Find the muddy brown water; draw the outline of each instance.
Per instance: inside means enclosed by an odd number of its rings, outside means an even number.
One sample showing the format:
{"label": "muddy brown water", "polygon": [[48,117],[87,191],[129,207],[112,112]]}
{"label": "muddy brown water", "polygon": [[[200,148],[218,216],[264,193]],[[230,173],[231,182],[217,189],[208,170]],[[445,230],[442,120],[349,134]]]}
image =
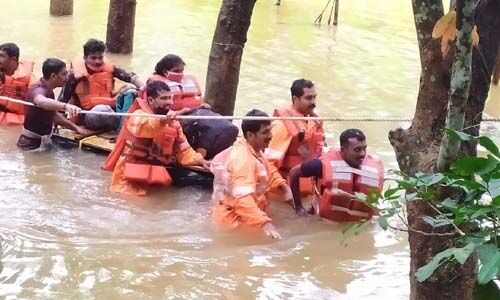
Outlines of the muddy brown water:
{"label": "muddy brown water", "polygon": [[[359,235],[342,243],[342,227],[316,218],[298,218],[285,204],[273,203],[270,214],[285,239],[273,242],[257,232],[238,231],[229,233],[215,230],[210,217],[210,192],[194,187],[153,190],[149,197],[140,199],[119,197],[108,192],[110,176],[98,169],[105,157],[93,153],[57,148],[47,153],[21,153],[14,147],[21,128],[0,128],[0,299],[376,299],[407,299],[409,263],[407,240],[405,234],[382,231],[374,222]],[[327,1],[285,0],[280,8],[273,6],[273,0],[257,1],[242,64],[236,114],[243,114],[251,108],[260,108],[270,113],[275,106],[289,105],[289,87],[293,79],[304,77],[314,80],[318,93],[318,112],[324,116],[361,116],[412,117],[418,88],[419,66],[411,4],[397,0],[376,1],[358,0],[341,2],[339,27],[310,25]],[[131,55],[109,55],[115,64],[145,76],[150,74],[156,62],[167,53],[180,54],[187,63],[186,71],[195,75],[204,83],[210,46],[220,1],[194,0],[147,1],[138,1],[135,37],[135,52]],[[75,0],[73,17],[53,18],[48,16],[48,1],[0,0],[4,15],[13,16],[12,21],[3,23],[0,42],[14,41],[20,45],[23,58],[35,60],[37,75],[44,57],[69,58],[82,56],[81,46],[88,37],[105,38],[107,10],[107,0]],[[389,130],[405,123],[326,123],[330,145],[334,143],[343,129],[357,126],[368,135],[369,151],[378,154],[389,168],[396,168],[395,157],[386,136]],[[494,88],[486,108],[489,115],[500,116],[499,89]],[[488,130],[498,132],[493,124]]]}

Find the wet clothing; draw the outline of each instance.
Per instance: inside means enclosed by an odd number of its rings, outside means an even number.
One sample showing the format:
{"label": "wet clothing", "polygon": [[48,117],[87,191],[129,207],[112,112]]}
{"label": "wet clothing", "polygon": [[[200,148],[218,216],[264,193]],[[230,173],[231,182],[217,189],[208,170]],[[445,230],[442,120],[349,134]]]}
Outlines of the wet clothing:
{"label": "wet clothing", "polygon": [[323,172],[322,162],[321,159],[314,159],[301,164],[301,171],[304,177],[311,177],[322,178]]}
{"label": "wet clothing", "polygon": [[[27,131],[22,133],[17,143],[18,147],[24,150],[33,150],[39,147],[42,141],[42,136],[50,136],[54,126],[54,117],[56,113],[55,111],[50,111],[34,106],[27,106],[25,109],[24,129]],[[40,79],[39,81],[32,85],[29,89],[26,97],[26,101],[34,103],[34,98],[38,95],[42,95],[48,98],[55,99],[54,91],[50,89],[44,79]]]}
{"label": "wet clothing", "polygon": [[[206,159],[210,159],[219,153],[231,146],[236,140],[239,130],[230,120],[202,119],[199,120],[182,120],[181,122],[185,134],[191,146],[195,149],[202,148],[206,150]],[[221,115],[208,109],[204,109],[200,108],[195,110],[188,115],[193,116],[219,116]]]}
{"label": "wet clothing", "polygon": [[[311,159],[318,158],[321,154],[321,149],[324,144],[324,133],[322,123],[318,121],[280,120],[272,121],[272,138],[265,152],[267,158],[278,168],[281,175],[286,179],[290,170],[295,166]],[[292,107],[287,109],[277,109],[274,113],[275,116],[305,117]],[[313,185],[311,180],[303,178],[300,181],[300,190],[303,195],[311,195],[313,192]],[[318,117],[314,113],[312,117]]]}
{"label": "wet clothing", "polygon": [[272,220],[267,214],[268,201],[266,195],[267,192],[272,189],[277,189],[286,182],[281,176],[276,168],[268,162],[266,158],[262,152],[257,153],[245,139],[241,138],[236,141],[232,147],[218,155],[227,156],[223,158],[216,156],[212,163],[221,161],[224,166],[226,174],[225,186],[221,189],[214,186],[214,193],[221,190],[225,191],[220,194],[213,194],[216,201],[213,211],[213,217],[216,222],[231,228],[235,228],[241,225],[247,225],[253,227],[260,227]]}
{"label": "wet clothing", "polygon": [[[0,71],[0,96],[12,98],[20,100],[25,100],[29,86],[36,82],[36,80],[32,72],[33,70],[34,63],[29,61],[19,61],[17,68],[12,75],[8,75]],[[4,99],[0,99],[0,125],[19,125],[24,123],[24,114],[25,108],[23,104],[10,101]]]}
{"label": "wet clothing", "polygon": [[[125,179],[125,169],[127,163],[143,163],[140,159],[136,158],[133,153],[133,147],[126,138],[125,130],[137,139],[154,139],[165,125],[177,129],[177,137],[175,141],[172,158],[182,165],[191,165],[200,164],[203,158],[190,147],[183,133],[182,128],[178,122],[174,120],[169,123],[164,123],[159,119],[145,116],[141,118],[140,115],[147,114],[152,114],[153,112],[149,107],[145,110],[136,104],[131,107],[132,114],[140,116],[138,117],[130,117],[126,118],[114,149],[107,159],[103,167],[104,170],[113,171],[111,182],[110,191],[117,193],[140,196],[146,195],[147,189],[147,184],[141,184]],[[169,159],[165,156],[165,160]]]}

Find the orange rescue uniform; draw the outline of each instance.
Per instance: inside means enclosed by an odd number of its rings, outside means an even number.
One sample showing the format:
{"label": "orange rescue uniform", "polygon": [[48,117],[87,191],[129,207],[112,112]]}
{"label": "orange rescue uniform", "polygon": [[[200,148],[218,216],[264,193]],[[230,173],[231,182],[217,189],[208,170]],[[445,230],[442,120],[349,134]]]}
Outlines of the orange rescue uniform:
{"label": "orange rescue uniform", "polygon": [[[148,184],[130,180],[126,169],[137,168],[141,164],[152,165],[154,171],[159,171],[158,167],[163,168],[173,157],[180,165],[193,165],[200,164],[203,159],[201,155],[193,150],[189,145],[178,121],[174,120],[165,123],[157,118],[153,118],[141,115],[154,113],[145,100],[141,99],[137,99],[128,111],[139,117],[127,117],[123,127],[121,130],[115,147],[108,157],[102,168],[113,172],[111,180],[111,184],[110,191],[117,193],[140,196],[146,195],[146,189]],[[138,157],[136,154],[136,142],[131,143],[131,141],[138,140],[149,140],[152,144],[152,148],[159,145],[156,141],[158,141],[158,137],[162,138],[167,136],[162,136],[163,132],[172,132],[172,128],[178,132],[174,137],[172,154],[155,160],[155,162],[147,162],[144,157]],[[157,183],[168,186],[171,182],[167,172],[169,180],[150,178],[149,183]],[[136,174],[139,178],[142,174]],[[138,168],[137,172],[142,171]]]}
{"label": "orange rescue uniform", "polygon": [[[260,227],[272,220],[267,214],[268,201],[265,194],[272,189],[278,188],[287,182],[281,176],[275,167],[269,163],[262,152],[257,153],[245,139],[240,138],[232,146],[216,156],[212,162],[212,168],[220,161],[222,161],[223,167],[223,188],[214,186],[214,200],[216,201],[213,211],[213,218],[217,223],[225,225],[230,228],[235,228],[241,225],[246,225],[252,227]],[[217,177],[214,181],[214,185],[217,184]]]}
{"label": "orange rescue uniform", "polygon": [[[324,144],[324,133],[321,121],[277,120],[272,122],[272,139],[265,152],[267,159],[276,166],[283,177],[287,178],[290,170],[295,166],[312,159],[318,158],[321,154],[322,148]],[[301,178],[300,183],[300,189],[303,194],[308,195],[313,194],[313,184],[311,178]],[[273,116],[294,117],[305,117],[293,108],[286,109],[276,109]],[[318,117],[315,114],[311,117]]]}
{"label": "orange rescue uniform", "polygon": [[[36,81],[32,75],[34,63],[30,61],[19,61],[17,69],[11,76],[5,74],[4,78],[0,78],[0,96],[3,96],[21,100],[25,100],[25,99],[29,86]],[[24,123],[24,105],[6,100],[0,99],[0,125],[19,125]]]}

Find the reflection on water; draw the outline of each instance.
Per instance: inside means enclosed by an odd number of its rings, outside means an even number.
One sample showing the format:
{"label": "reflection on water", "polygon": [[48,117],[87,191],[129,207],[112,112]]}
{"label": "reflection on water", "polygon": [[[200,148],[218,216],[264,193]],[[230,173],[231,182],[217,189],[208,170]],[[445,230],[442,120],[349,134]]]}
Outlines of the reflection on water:
{"label": "reflection on water", "polygon": [[[216,232],[210,220],[210,192],[195,187],[155,190],[149,198],[128,199],[108,193],[109,175],[98,168],[105,158],[91,153],[56,148],[46,153],[21,153],[14,147],[20,128],[0,128],[0,298],[7,299],[286,299],[407,299],[409,287],[407,274],[409,263],[406,235],[382,232],[375,224],[343,245],[340,226],[315,218],[299,219],[284,204],[274,203],[271,214],[285,239],[272,242],[256,232]],[[310,78],[315,82],[319,93],[318,111],[325,116],[412,116],[418,84],[419,66],[410,3],[394,0],[379,1],[353,0],[341,4],[339,29],[310,25],[326,1],[287,0],[279,9],[270,1],[257,1],[242,64],[236,113],[241,114],[256,106],[271,112],[276,105],[288,105],[290,81],[300,77]],[[146,0],[138,2],[134,55],[112,55],[111,59],[119,65],[143,75],[150,74],[157,60],[167,53],[177,53],[187,61],[187,70],[204,82],[210,44],[220,1],[198,0],[179,0],[161,1]],[[107,0],[75,0],[74,17],[49,18],[47,1],[17,0],[15,6],[5,0],[0,0],[4,14],[18,17],[3,26],[1,41],[16,41],[21,47],[22,57],[36,60],[39,75],[41,61],[49,55],[68,59],[81,56],[81,46],[88,37],[105,38]],[[389,169],[396,167],[393,153],[387,138],[388,131],[404,123],[326,123],[329,143],[334,143],[343,129],[356,126],[367,133],[371,152],[379,153]],[[498,87],[486,107],[489,113],[498,116]]]}

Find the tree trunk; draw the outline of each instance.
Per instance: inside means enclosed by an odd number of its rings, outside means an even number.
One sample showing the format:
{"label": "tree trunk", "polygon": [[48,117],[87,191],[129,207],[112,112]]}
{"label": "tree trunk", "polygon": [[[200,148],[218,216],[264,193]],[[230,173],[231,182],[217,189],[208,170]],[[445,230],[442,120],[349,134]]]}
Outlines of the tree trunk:
{"label": "tree trunk", "polygon": [[[466,116],[464,128],[468,128],[465,132],[478,137],[482,119],[482,115],[491,85],[492,74],[500,47],[500,7],[500,1],[496,0],[481,0],[477,5],[475,9],[475,22],[479,36],[479,46],[473,49],[472,66],[472,80],[468,102],[466,109]],[[467,155],[475,156],[477,152],[475,142],[462,143],[462,152]]]}
{"label": "tree trunk", "polygon": [[133,44],[135,20],[135,15],[137,0],[110,0],[107,29],[106,44],[108,51],[112,53],[120,53],[127,54],[133,52]]}
{"label": "tree trunk", "polygon": [[493,84],[498,85],[500,80],[500,48],[497,56],[496,63],[493,73]]}
{"label": "tree trunk", "polygon": [[237,88],[239,80],[239,72],[244,46],[247,40],[247,33],[249,28],[253,10],[256,0],[223,0],[219,14],[213,40],[209,59],[206,82],[205,101],[211,105],[214,111],[224,115],[232,115],[234,111]]}
{"label": "tree trunk", "polygon": [[73,0],[50,0],[50,15],[55,16],[63,16],[72,15],[73,13]]}
{"label": "tree trunk", "polygon": [[[472,42],[473,16],[474,3],[473,0],[458,0],[456,12],[456,47],[451,79],[450,94],[448,105],[448,112],[445,127],[453,130],[462,131],[464,126],[465,114],[465,108],[467,103],[471,81]],[[452,138],[447,134],[445,134],[441,143],[437,163],[437,167],[440,172],[447,171],[452,162],[456,160],[460,149],[460,141]]]}
{"label": "tree trunk", "polygon": [[[438,40],[432,40],[432,30],[437,20],[443,16],[442,0],[412,0],[422,69],[418,96],[414,118],[411,126],[407,131],[400,128],[389,132],[389,139],[394,148],[401,172],[412,175],[418,172],[434,172],[439,146],[442,140],[447,108],[450,81],[451,51],[444,61]],[[475,282],[474,274],[475,260],[469,259],[464,265],[452,264],[438,269],[426,282],[418,283],[415,277],[415,272],[430,261],[435,254],[453,245],[453,240],[440,236],[426,236],[410,230],[409,238],[411,262],[410,267],[411,299],[470,299]],[[500,0],[481,0],[475,11],[480,43],[479,47],[485,59],[480,59],[481,55],[475,49],[473,53],[472,72],[472,83],[466,109],[465,127],[472,123],[479,124],[487,95],[489,82],[498,48],[499,30]],[[422,220],[422,216],[435,214],[427,203],[419,201],[411,201],[408,205],[408,224],[411,229],[430,232],[432,228]],[[490,59],[493,47],[495,49],[494,56]],[[488,72],[489,78],[484,77]]]}

